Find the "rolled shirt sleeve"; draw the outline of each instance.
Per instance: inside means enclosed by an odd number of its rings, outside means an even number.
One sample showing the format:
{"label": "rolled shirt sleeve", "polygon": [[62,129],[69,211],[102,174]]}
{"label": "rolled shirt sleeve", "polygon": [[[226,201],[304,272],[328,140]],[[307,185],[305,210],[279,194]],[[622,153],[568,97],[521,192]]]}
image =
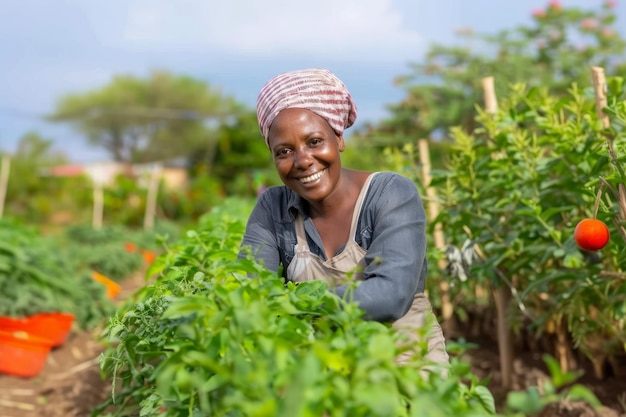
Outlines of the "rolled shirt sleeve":
{"label": "rolled shirt sleeve", "polygon": [[[385,322],[394,321],[405,315],[409,309],[416,293],[423,292],[427,268],[426,261],[426,240],[425,235],[426,219],[422,201],[415,185],[408,178],[395,174],[385,185],[380,195],[373,204],[373,209],[368,211],[372,218],[372,238],[366,256],[367,265],[364,271],[364,279],[353,292],[352,297],[365,312],[368,319]],[[347,286],[339,286],[334,289],[337,295],[344,296]]]}

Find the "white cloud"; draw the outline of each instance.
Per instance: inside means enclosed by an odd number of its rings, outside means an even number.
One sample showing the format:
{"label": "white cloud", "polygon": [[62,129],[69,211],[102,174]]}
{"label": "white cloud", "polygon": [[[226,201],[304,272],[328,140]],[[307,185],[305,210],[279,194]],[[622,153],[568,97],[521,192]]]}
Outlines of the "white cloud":
{"label": "white cloud", "polygon": [[393,0],[318,0],[314,2],[275,0],[240,0],[213,2],[198,0],[182,0],[174,2],[165,0],[141,0],[129,4],[125,33],[126,41],[146,45],[166,44],[181,47],[196,47],[200,45],[238,55],[265,57],[278,57],[282,55],[332,57],[361,61],[392,60],[404,60],[409,56],[414,56],[423,45],[421,35],[405,26],[402,14],[394,5]]}

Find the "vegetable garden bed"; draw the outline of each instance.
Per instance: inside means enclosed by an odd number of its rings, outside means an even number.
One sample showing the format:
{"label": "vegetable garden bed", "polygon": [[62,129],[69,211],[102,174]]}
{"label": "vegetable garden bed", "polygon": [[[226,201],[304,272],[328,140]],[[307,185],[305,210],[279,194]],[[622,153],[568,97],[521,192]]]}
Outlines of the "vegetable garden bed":
{"label": "vegetable garden bed", "polygon": [[[82,332],[72,334],[64,346],[56,349],[52,352],[42,373],[36,379],[24,379],[0,375],[0,415],[4,417],[88,417],[92,408],[100,404],[109,397],[110,383],[101,380],[97,362],[98,357],[103,350],[103,346],[96,342],[93,333]],[[501,405],[506,393],[498,388],[499,366],[496,346],[487,339],[473,341],[481,346],[467,352],[465,356],[472,364],[472,372],[481,377],[494,376],[489,386],[493,393],[497,404]],[[606,407],[597,413],[598,417],[616,417],[625,412],[619,402],[620,394],[623,399],[626,391],[626,381],[621,381],[616,378],[608,378],[603,381],[595,381],[590,370],[587,377],[583,377],[581,382],[592,390]],[[520,388],[536,383],[537,378],[546,377],[545,367],[540,358],[530,353],[520,355],[515,368],[514,380],[518,383]],[[588,406],[563,403],[558,411],[552,408],[553,413],[543,415],[578,416],[593,416]],[[122,282],[123,291],[122,296],[143,283],[142,277],[137,276]]]}

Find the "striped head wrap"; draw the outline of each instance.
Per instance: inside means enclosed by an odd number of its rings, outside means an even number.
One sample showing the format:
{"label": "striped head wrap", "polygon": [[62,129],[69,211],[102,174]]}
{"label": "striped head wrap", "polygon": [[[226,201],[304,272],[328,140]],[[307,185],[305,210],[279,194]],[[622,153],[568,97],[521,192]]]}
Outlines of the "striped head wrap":
{"label": "striped head wrap", "polygon": [[338,135],[343,135],[344,130],[353,124],[357,116],[357,109],[350,93],[344,84],[331,72],[325,69],[314,68],[288,72],[276,75],[263,86],[257,98],[257,116],[260,130],[269,147],[268,135],[272,123],[280,111],[289,108],[301,108],[310,110],[325,119]]}

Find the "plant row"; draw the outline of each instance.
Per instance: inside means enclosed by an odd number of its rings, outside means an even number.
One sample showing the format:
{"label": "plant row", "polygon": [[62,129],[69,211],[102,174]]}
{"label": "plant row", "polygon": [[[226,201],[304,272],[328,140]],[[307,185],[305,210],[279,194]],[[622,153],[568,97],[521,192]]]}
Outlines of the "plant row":
{"label": "plant row", "polygon": [[[96,230],[76,225],[61,236],[43,236],[36,230],[9,219],[3,219],[0,224],[0,372],[25,377],[36,376],[42,369],[50,349],[62,346],[73,327],[82,330],[93,330],[115,311],[113,301],[121,289],[119,281],[139,271],[145,263],[152,262],[155,255],[150,249],[139,250],[139,244],[145,244],[149,233],[109,228]],[[152,243],[143,247],[155,247]],[[129,251],[129,245],[136,249]]]}
{"label": "plant row", "polygon": [[[435,193],[427,194],[415,157],[415,148],[408,147],[392,156],[406,165],[401,168],[423,188],[427,205],[436,205],[439,214],[431,222],[431,231],[440,230],[445,236],[445,244],[430,253],[431,274],[428,289],[439,311],[445,312],[442,325],[452,333],[461,326],[476,336],[485,335],[498,339],[496,322],[501,318],[512,333],[513,349],[546,352],[556,356],[563,370],[583,369],[589,361],[597,378],[621,377],[619,362],[626,356],[626,178],[624,172],[626,157],[626,96],[622,78],[610,78],[606,87],[606,103],[599,106],[594,88],[580,89],[573,84],[567,95],[556,95],[546,89],[512,85],[506,96],[498,99],[499,109],[489,112],[479,109],[474,131],[454,130],[445,168],[433,171],[430,185]],[[600,224],[600,228],[588,228],[583,236],[581,226]]]}
{"label": "plant row", "polygon": [[[246,257],[237,256],[245,221],[246,206],[237,200],[229,200],[204,217],[196,230],[192,230],[153,264],[148,273],[158,275],[156,281],[137,292],[109,321],[103,335],[109,347],[101,359],[101,369],[112,385],[112,398],[94,411],[94,416],[125,416],[140,415],[183,416],[200,415],[223,416],[418,416],[431,415],[486,416],[495,414],[494,400],[489,390],[470,372],[470,365],[456,356],[447,370],[432,369],[423,358],[425,346],[420,345],[410,363],[400,366],[394,359],[404,350],[401,337],[389,325],[363,320],[361,310],[354,304],[333,295],[322,282],[286,283],[281,277]],[[557,365],[553,379],[539,390],[512,393],[506,413],[511,416],[537,411],[546,403],[567,395],[594,401],[594,397],[583,388],[575,385],[557,393],[557,388],[573,382],[573,375],[560,373]],[[450,343],[449,350],[458,353],[462,346]]]}

